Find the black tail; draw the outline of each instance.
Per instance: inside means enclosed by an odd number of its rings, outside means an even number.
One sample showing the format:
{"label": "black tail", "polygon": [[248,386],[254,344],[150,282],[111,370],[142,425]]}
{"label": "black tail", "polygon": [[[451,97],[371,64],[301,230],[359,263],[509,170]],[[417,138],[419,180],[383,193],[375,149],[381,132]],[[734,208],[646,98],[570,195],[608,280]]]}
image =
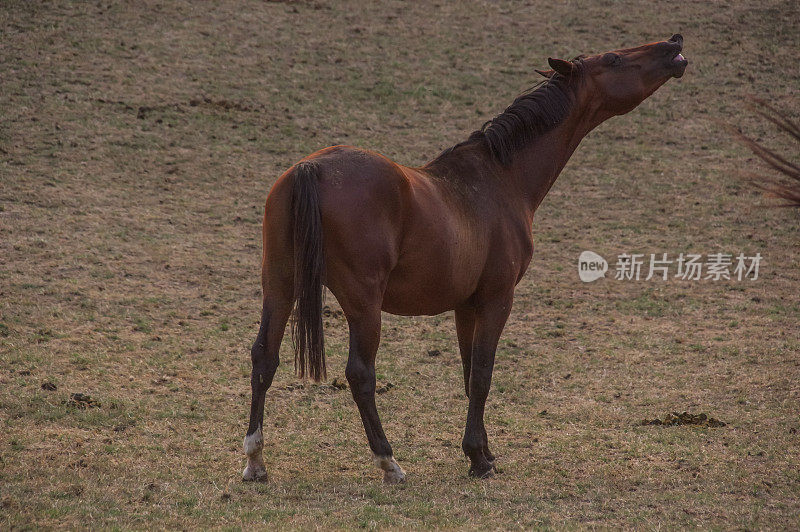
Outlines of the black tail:
{"label": "black tail", "polygon": [[292,198],[293,236],[294,256],[294,313],[292,323],[292,334],[295,352],[295,370],[302,379],[307,375],[317,382],[326,378],[322,314],[324,263],[321,218],[317,182],[320,169],[315,162],[305,161],[295,165]]}

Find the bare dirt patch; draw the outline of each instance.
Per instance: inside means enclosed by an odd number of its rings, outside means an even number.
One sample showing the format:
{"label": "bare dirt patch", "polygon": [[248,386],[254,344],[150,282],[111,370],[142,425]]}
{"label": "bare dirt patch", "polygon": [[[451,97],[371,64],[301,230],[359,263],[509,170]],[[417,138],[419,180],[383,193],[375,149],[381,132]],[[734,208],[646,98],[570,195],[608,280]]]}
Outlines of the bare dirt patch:
{"label": "bare dirt patch", "polygon": [[663,418],[646,419],[641,422],[641,425],[662,426],[667,426],[688,425],[710,427],[714,428],[726,426],[726,423],[719,420],[704,413],[694,414],[687,412],[677,413],[679,412],[667,413]]}

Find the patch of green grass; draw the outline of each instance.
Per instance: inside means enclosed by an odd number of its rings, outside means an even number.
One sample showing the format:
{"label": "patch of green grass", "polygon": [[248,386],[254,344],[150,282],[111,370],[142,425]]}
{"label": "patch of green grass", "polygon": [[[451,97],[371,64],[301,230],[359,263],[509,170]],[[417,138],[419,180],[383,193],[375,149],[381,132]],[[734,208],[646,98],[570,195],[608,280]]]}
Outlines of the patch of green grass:
{"label": "patch of green grass", "polygon": [[134,317],[134,323],[133,330],[139,332],[148,333],[152,333],[152,328],[149,320],[143,317]]}

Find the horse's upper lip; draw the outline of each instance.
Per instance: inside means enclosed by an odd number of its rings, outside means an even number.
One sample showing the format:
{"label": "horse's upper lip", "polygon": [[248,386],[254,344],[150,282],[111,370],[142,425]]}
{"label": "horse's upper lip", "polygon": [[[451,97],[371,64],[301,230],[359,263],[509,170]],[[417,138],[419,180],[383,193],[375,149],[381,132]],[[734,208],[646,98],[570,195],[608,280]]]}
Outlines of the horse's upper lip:
{"label": "horse's upper lip", "polygon": [[682,50],[682,42],[678,42],[680,43],[673,43],[674,47],[671,53],[670,59],[673,60],[679,55],[681,54]]}
{"label": "horse's upper lip", "polygon": [[667,42],[670,46],[670,61],[674,61],[676,57],[680,55],[683,47],[683,42],[684,40],[682,34],[673,34]]}
{"label": "horse's upper lip", "polygon": [[674,47],[671,51],[669,56],[670,60],[670,64],[675,66],[684,67],[689,63],[682,54],[682,39],[677,42],[673,42]]}

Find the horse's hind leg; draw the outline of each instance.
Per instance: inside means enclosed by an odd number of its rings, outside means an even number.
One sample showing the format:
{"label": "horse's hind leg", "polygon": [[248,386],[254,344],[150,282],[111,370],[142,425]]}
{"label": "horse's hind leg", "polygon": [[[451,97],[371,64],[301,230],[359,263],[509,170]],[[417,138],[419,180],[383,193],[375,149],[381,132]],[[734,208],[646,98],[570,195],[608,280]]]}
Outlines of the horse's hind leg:
{"label": "horse's hind leg", "polygon": [[267,475],[262,456],[263,444],[263,422],[265,395],[270,386],[279,363],[279,351],[286,324],[290,315],[292,302],[290,295],[276,293],[265,290],[265,295],[259,332],[251,351],[252,370],[251,379],[252,394],[249,426],[244,441],[244,450],[248,460],[243,476],[244,481],[266,480]]}
{"label": "horse's hind leg", "polygon": [[374,458],[376,465],[384,471],[384,482],[392,484],[403,482],[406,474],[394,459],[392,449],[384,433],[375,403],[376,378],[375,367],[375,360],[380,340],[381,317],[380,310],[380,299],[370,298],[372,302],[368,305],[358,302],[340,300],[348,321],[350,346],[348,362],[346,368],[346,377],[350,386],[352,395],[357,405]]}

